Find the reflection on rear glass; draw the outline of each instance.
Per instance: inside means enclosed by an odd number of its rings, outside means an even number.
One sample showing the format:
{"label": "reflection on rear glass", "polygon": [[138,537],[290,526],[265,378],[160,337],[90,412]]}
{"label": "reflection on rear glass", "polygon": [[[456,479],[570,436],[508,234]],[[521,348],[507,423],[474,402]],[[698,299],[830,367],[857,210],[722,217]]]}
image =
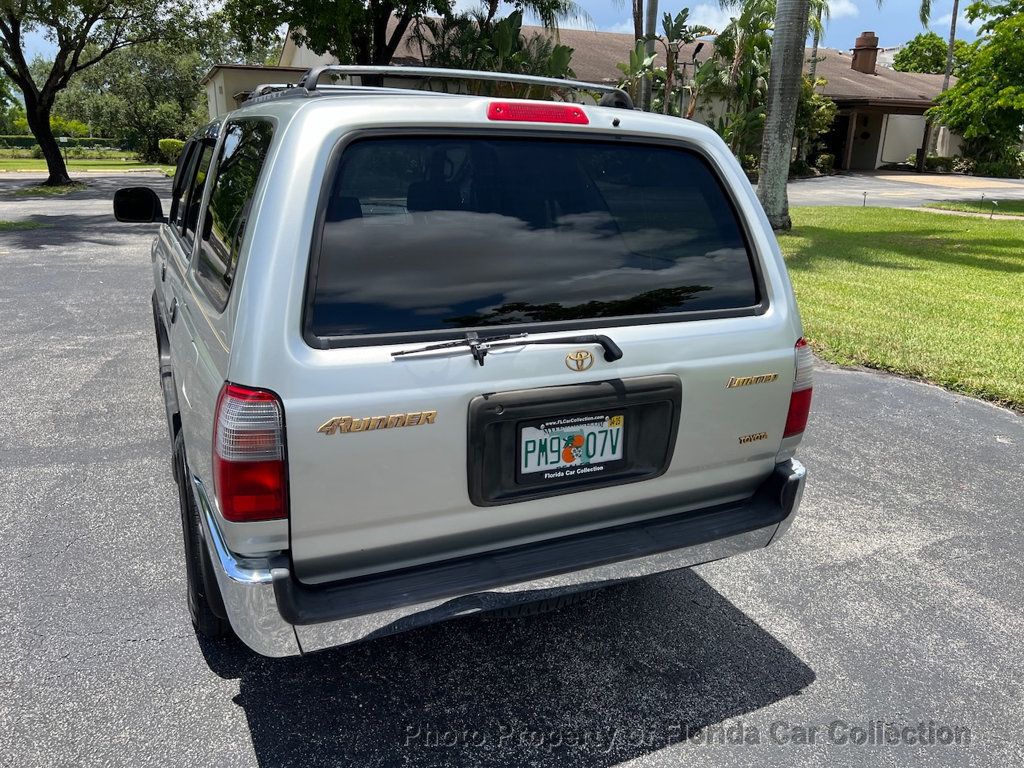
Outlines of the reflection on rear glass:
{"label": "reflection on rear glass", "polygon": [[362,139],[344,151],[325,215],[311,317],[311,331],[320,336],[403,332],[640,315],[753,306],[759,300],[749,254],[734,213],[714,175],[700,158],[686,150],[647,146],[532,139],[434,138]]}

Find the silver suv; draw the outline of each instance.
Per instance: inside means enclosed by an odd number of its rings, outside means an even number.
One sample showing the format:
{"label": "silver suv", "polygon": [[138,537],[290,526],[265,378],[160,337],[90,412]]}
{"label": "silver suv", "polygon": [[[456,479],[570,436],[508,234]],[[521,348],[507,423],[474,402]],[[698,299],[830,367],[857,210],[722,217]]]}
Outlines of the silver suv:
{"label": "silver suv", "polygon": [[[297,655],[480,611],[533,612],[606,584],[701,563],[768,545],[788,528],[800,503],[806,471],[792,458],[805,427],[811,396],[811,358],[779,248],[745,175],[720,138],[694,122],[633,111],[626,95],[613,88],[516,76],[418,69],[332,67],[333,86],[317,84],[324,71],[311,71],[298,86],[269,87],[188,141],[177,167],[168,215],[149,188],[120,189],[113,203],[118,220],[161,222],[152,253],[156,289],[152,297],[160,369],[183,524],[189,605],[195,628],[207,636],[232,631],[251,649],[269,656]],[[385,87],[408,75],[464,84],[459,94]],[[518,99],[525,88],[550,100]],[[372,75],[376,87],[350,84]]]}

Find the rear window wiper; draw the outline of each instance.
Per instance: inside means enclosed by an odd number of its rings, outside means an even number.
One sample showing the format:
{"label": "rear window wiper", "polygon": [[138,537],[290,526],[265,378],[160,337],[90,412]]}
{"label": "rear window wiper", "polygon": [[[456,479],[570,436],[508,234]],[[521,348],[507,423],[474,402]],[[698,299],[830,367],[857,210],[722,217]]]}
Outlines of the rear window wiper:
{"label": "rear window wiper", "polygon": [[603,348],[605,361],[612,362],[621,359],[623,355],[621,348],[608,336],[601,334],[594,334],[538,339],[527,339],[528,333],[511,334],[481,338],[476,332],[468,332],[463,339],[431,345],[409,350],[404,350],[392,353],[392,357],[396,357],[463,346],[467,346],[475,360],[483,367],[486,354],[490,349],[537,344],[598,344]]}

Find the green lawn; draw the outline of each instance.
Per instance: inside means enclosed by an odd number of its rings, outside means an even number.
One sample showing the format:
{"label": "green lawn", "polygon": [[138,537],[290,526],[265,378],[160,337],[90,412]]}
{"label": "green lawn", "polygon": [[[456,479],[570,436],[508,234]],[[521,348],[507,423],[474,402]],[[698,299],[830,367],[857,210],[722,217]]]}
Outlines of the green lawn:
{"label": "green lawn", "polygon": [[1024,221],[942,216],[918,211],[875,208],[816,207],[792,209],[793,232],[779,237],[799,301],[807,336],[820,356],[838,364],[859,364],[917,377],[966,393],[1024,410]]}
{"label": "green lawn", "polygon": [[42,226],[39,222],[24,220],[15,221],[5,220],[0,220],[0,232],[26,230],[30,230],[38,228]]}
{"label": "green lawn", "polygon": [[1015,200],[995,199],[997,205],[993,206],[993,200],[987,199],[983,201],[979,199],[944,201],[925,204],[926,207],[946,210],[989,214],[993,212],[1000,215],[1015,215],[1024,216],[1024,200]]}
{"label": "green lawn", "polygon": [[[166,172],[174,167],[115,158],[104,158],[102,159],[70,159],[67,163],[68,171],[100,171],[109,172],[113,170],[152,170]],[[0,171],[46,171],[46,162],[41,159],[32,159],[6,158],[0,157]]]}

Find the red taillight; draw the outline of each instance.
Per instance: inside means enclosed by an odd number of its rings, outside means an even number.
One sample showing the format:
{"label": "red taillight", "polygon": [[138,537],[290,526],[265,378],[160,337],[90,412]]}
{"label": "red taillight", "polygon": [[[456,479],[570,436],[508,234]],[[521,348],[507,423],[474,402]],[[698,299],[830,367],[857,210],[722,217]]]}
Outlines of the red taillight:
{"label": "red taillight", "polygon": [[813,372],[813,356],[810,348],[805,339],[800,338],[795,345],[796,373],[783,437],[788,437],[800,434],[806,429],[812,398]]}
{"label": "red taillight", "polygon": [[279,399],[273,393],[226,383],[222,389],[216,406],[213,459],[215,486],[221,512],[225,519],[234,522],[248,522],[287,518],[288,514],[286,486],[287,469],[284,442],[283,409]]}
{"label": "red taillight", "polygon": [[515,102],[491,102],[488,107],[487,117],[491,120],[502,121],[518,121],[585,125],[589,124],[589,120],[585,112],[579,107],[574,105],[521,103]]}

